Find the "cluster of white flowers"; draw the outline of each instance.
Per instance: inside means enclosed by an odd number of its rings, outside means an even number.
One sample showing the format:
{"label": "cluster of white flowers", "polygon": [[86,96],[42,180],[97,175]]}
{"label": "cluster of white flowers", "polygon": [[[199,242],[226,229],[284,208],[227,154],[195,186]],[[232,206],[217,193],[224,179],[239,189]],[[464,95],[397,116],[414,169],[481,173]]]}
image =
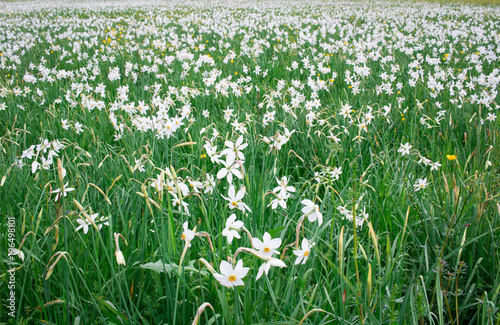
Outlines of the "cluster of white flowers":
{"label": "cluster of white flowers", "polygon": [[48,139],[40,139],[41,143],[37,145],[32,145],[27,149],[23,151],[21,156],[18,160],[17,164],[21,169],[25,164],[22,159],[32,160],[31,167],[32,174],[41,169],[49,170],[53,166],[54,162],[54,157],[58,157],[60,150],[64,148],[64,145],[58,140],[49,141]]}

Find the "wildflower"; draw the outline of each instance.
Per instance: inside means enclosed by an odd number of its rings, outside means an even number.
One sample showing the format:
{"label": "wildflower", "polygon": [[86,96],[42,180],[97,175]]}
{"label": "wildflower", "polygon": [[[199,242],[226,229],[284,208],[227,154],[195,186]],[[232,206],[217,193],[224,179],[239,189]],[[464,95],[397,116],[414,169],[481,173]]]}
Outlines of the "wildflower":
{"label": "wildflower", "polygon": [[244,186],[236,193],[235,194],[235,189],[234,185],[231,185],[228,191],[228,197],[221,196],[228,201],[229,201],[228,205],[230,209],[232,209],[236,208],[242,211],[249,210],[247,211],[251,212],[250,208],[244,203],[240,200],[244,197],[246,191]]}
{"label": "wildflower", "polygon": [[294,192],[296,191],[295,187],[291,186],[287,186],[288,184],[289,178],[288,180],[287,176],[283,176],[281,180],[276,179],[279,185],[279,187],[275,187],[273,190],[274,193],[278,193],[278,191],[285,192],[283,193],[287,194],[287,192]]}
{"label": "wildflower", "polygon": [[193,190],[193,192],[198,193],[200,193],[200,189],[203,188],[203,183],[199,181],[195,181],[190,179],[188,181]]}
{"label": "wildflower", "polygon": [[[83,228],[84,235],[85,234],[87,234],[89,229],[89,226],[93,224],[85,217],[76,220],[79,225],[75,230],[76,231],[77,231]],[[97,213],[89,216],[89,219],[93,222],[95,223],[95,219],[96,219],[98,215]]]}
{"label": "wildflower", "polygon": [[135,165],[133,169],[135,172],[135,170],[139,170],[139,172],[145,172],[144,164],[142,163],[141,159],[135,159]]}
{"label": "wildflower", "polygon": [[305,237],[302,241],[301,248],[303,249],[294,250],[293,252],[297,257],[295,263],[295,265],[301,264],[305,264],[308,258],[310,253],[310,249],[314,246],[314,244],[309,242]]}
{"label": "wildflower", "polygon": [[447,155],[447,159],[451,161],[456,159],[458,157],[455,155]]}
{"label": "wildflower", "polygon": [[62,128],[66,130],[69,130],[70,126],[70,125],[67,119],[61,119]]}
{"label": "wildflower", "polygon": [[190,242],[195,236],[195,235],[194,231],[190,230],[188,227],[188,223],[187,221],[183,224],[183,228],[184,230],[181,236],[181,238],[185,241],[189,248],[191,246]]}
{"label": "wildflower", "polygon": [[310,200],[306,199],[308,200],[303,200],[300,202],[306,206],[301,210],[304,215],[307,216],[309,221],[312,222],[318,220],[318,225],[321,225],[323,221],[323,217],[321,213],[319,211],[319,206]]}
{"label": "wildflower", "polygon": [[274,210],[277,208],[278,204],[284,209],[288,208],[287,207],[286,201],[289,197],[289,194],[283,191],[279,191],[281,192],[275,193],[276,197],[276,198],[272,200],[268,206],[269,207],[270,205],[273,210]]}
{"label": "wildflower", "polygon": [[189,204],[184,201],[182,201],[182,209],[181,206],[181,201],[177,195],[175,193],[171,192],[169,193],[174,197],[172,200],[172,206],[175,207],[179,204],[180,210],[184,209],[185,213],[188,215],[190,215],[188,207],[189,207]]}
{"label": "wildflower", "polygon": [[216,153],[217,149],[217,146],[213,146],[208,142],[204,145],[205,151],[206,149],[207,154],[210,158],[212,163],[217,163],[217,164],[221,163],[220,156],[221,158],[221,155]]}
{"label": "wildflower", "polygon": [[252,241],[254,248],[264,255],[271,256],[276,253],[276,254],[280,254],[279,253],[276,249],[280,246],[282,241],[281,238],[277,238],[273,239],[269,233],[267,232],[266,231],[263,237],[263,241],[257,238],[253,238]]}
{"label": "wildflower", "polygon": [[417,180],[414,185],[415,191],[418,191],[425,188],[429,185],[426,178],[422,179],[417,179]]}
{"label": "wildflower", "polygon": [[9,251],[8,256],[10,256],[17,255],[23,262],[25,256],[23,251],[22,253],[22,250],[15,248],[10,248]]}
{"label": "wildflower", "polygon": [[204,193],[208,193],[212,194],[215,187],[215,181],[213,175],[210,174],[206,174],[206,181],[203,182]]}
{"label": "wildflower", "polygon": [[225,141],[225,144],[227,148],[222,151],[221,154],[226,156],[227,161],[243,160],[245,159],[243,153],[240,151],[244,149],[249,145],[247,143],[243,143],[243,136],[240,136],[234,144],[232,141]]}
{"label": "wildflower", "polygon": [[271,266],[282,267],[286,267],[286,264],[282,261],[280,259],[274,258],[270,258],[270,259],[262,264],[259,268],[258,275],[257,273],[256,280],[257,280],[262,276],[264,272],[265,272],[267,276],[270,269]]}
{"label": "wildflower", "polygon": [[430,169],[431,171],[435,170],[439,170],[437,169],[442,166],[439,162],[439,161],[437,162],[432,162],[430,163],[431,169]]}
{"label": "wildflower", "polygon": [[352,212],[347,209],[346,208],[342,206],[338,206],[337,209],[341,214],[345,217],[349,219],[349,217],[351,221],[352,219]]}
{"label": "wildflower", "polygon": [[335,167],[331,172],[330,170],[330,175],[333,180],[338,180],[340,175],[342,174],[342,167],[338,168],[339,167]]}
{"label": "wildflower", "polygon": [[242,221],[236,220],[236,216],[237,215],[233,214],[227,219],[226,224],[226,228],[223,230],[222,235],[226,237],[227,237],[229,245],[230,244],[231,244],[234,237],[239,238],[237,239],[241,238],[238,232],[243,226],[244,225]]}
{"label": "wildflower", "polygon": [[227,176],[227,181],[231,184],[233,179],[233,175],[240,179],[243,179],[243,176],[240,170],[238,170],[239,164],[234,163],[234,157],[232,160],[228,160],[233,157],[227,156],[225,162],[223,161],[220,162],[225,166],[217,173],[217,179],[221,179]]}
{"label": "wildflower", "polygon": [[407,143],[403,145],[402,143],[401,146],[398,150],[402,155],[403,156],[410,153],[410,149],[412,148],[412,144],[411,146],[407,141]]}
{"label": "wildflower", "polygon": [[342,105],[340,113],[339,112],[340,116],[341,116],[345,118],[348,117],[350,118],[350,115],[352,106],[346,103],[347,104]]}
{"label": "wildflower", "polygon": [[[64,184],[64,197],[66,197],[68,192],[74,191],[76,189],[68,187],[69,182],[66,182],[66,184]],[[57,193],[56,197],[55,198],[56,203],[61,197],[61,193],[62,189],[59,188],[50,192],[52,193]]]}
{"label": "wildflower", "polygon": [[74,125],[75,130],[77,134],[79,134],[83,132],[84,131],[83,126],[81,123],[77,122]]}
{"label": "wildflower", "polygon": [[225,286],[229,288],[235,286],[240,286],[244,285],[242,280],[247,274],[250,268],[246,267],[243,267],[243,261],[239,260],[234,269],[231,264],[226,261],[222,261],[220,265],[220,270],[221,274],[214,274],[214,276],[221,284],[221,285]]}

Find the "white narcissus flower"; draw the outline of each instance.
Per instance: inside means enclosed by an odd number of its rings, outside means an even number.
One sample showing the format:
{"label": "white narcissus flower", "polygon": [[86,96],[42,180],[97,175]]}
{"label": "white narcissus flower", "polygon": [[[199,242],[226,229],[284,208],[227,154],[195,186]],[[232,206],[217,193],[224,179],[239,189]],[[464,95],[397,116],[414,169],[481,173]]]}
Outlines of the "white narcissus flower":
{"label": "white narcissus flower", "polygon": [[196,181],[189,179],[188,182],[190,186],[193,190],[194,193],[200,193],[200,189],[203,188],[203,183],[199,181]]}
{"label": "white narcissus flower", "polygon": [[239,260],[234,269],[231,264],[226,261],[222,261],[220,265],[220,270],[221,274],[214,274],[214,277],[224,286],[228,287],[239,286],[243,286],[244,284],[242,280],[247,274],[250,268],[246,267],[243,267],[243,261]]}
{"label": "white narcissus flower", "polygon": [[216,185],[213,175],[209,174],[206,175],[206,179],[203,183],[204,193],[208,193],[212,194],[214,189]]}
{"label": "white narcissus flower", "polygon": [[190,242],[195,236],[195,235],[194,231],[190,230],[188,227],[188,223],[187,221],[183,224],[183,228],[184,230],[181,236],[188,246],[189,247],[191,246]]}
{"label": "white narcissus flower", "polygon": [[296,191],[295,187],[291,186],[287,186],[289,180],[288,180],[287,176],[283,176],[281,180],[279,180],[276,178],[277,183],[278,181],[279,186],[273,189],[274,194],[275,193],[277,193],[280,191],[285,193],[286,195],[288,191],[289,192],[294,192]]}
{"label": "white narcissus flower", "polygon": [[229,201],[228,205],[230,209],[232,209],[236,208],[242,211],[249,210],[247,211],[251,212],[250,208],[244,203],[240,200],[245,196],[246,191],[245,187],[242,187],[236,194],[235,192],[235,188],[232,184],[229,188],[228,193],[228,197],[221,196],[226,200]]}
{"label": "white narcissus flower", "polygon": [[205,151],[206,149],[207,154],[210,158],[212,163],[217,163],[217,164],[221,163],[220,156],[221,158],[221,155],[216,153],[217,151],[217,146],[212,146],[209,142],[206,142],[205,146],[204,144]]}
{"label": "white narcissus flower", "polygon": [[406,154],[410,154],[410,149],[412,148],[412,144],[411,146],[407,141],[407,143],[403,145],[402,143],[400,147],[398,150],[402,155],[403,157]]}
{"label": "white narcissus flower", "polygon": [[31,165],[32,169],[32,173],[34,173],[39,169],[40,163],[37,161],[33,161]]}
{"label": "white narcissus flower", "polygon": [[172,200],[172,206],[175,207],[179,205],[179,210],[181,210],[183,209],[185,213],[189,216],[190,214],[189,209],[189,205],[187,202],[183,201],[182,202],[182,208],[181,205],[181,201],[178,197],[177,195],[172,192],[169,193],[174,197]]}
{"label": "white narcissus flower", "polygon": [[[89,229],[89,226],[93,224],[85,217],[76,220],[79,225],[75,230],[76,231],[80,230],[82,227],[83,229],[84,234],[87,234]],[[89,216],[89,217],[95,224],[95,219],[96,219],[98,215],[97,213]]]}
{"label": "white narcissus flower", "polygon": [[277,238],[273,239],[270,234],[266,232],[263,237],[263,241],[257,238],[253,238],[252,241],[254,248],[264,255],[271,256],[276,253],[276,254],[280,254],[279,253],[276,249],[280,247],[282,241],[281,238]]}
{"label": "white narcissus flower", "polygon": [[225,161],[220,161],[220,163],[225,166],[217,173],[217,179],[221,179],[227,176],[228,183],[230,183],[231,184],[233,179],[233,175],[237,177],[239,179],[243,179],[243,176],[240,170],[238,169],[240,165],[234,162],[234,156],[231,160],[230,158],[232,157],[227,156]]}
{"label": "white narcissus flower", "polygon": [[304,215],[307,216],[309,221],[312,222],[316,221],[317,218],[318,222],[318,225],[321,225],[323,221],[323,217],[321,213],[319,211],[319,206],[310,200],[306,199],[307,200],[303,200],[300,202],[306,206],[301,210]]}
{"label": "white narcissus flower", "polygon": [[417,180],[414,185],[415,192],[416,191],[418,191],[427,187],[430,184],[427,182],[427,178],[423,178],[425,179],[417,179]]}
{"label": "white narcissus flower", "polygon": [[342,167],[338,168],[339,167],[335,167],[331,172],[330,170],[330,175],[334,180],[338,180],[340,176],[342,173]]}
{"label": "white narcissus flower", "polygon": [[290,196],[289,194],[282,192],[284,191],[279,191],[281,192],[276,193],[276,198],[271,201],[269,205],[268,203],[268,208],[270,205],[273,210],[275,210],[279,204],[283,209],[287,209],[287,205],[286,201]]}
{"label": "white narcissus flower", "polygon": [[303,249],[294,250],[293,252],[297,257],[296,262],[295,260],[295,265],[301,264],[305,264],[308,258],[310,253],[310,249],[314,246],[314,244],[309,242],[308,240],[304,238],[302,242],[301,247]]}
{"label": "white narcissus flower", "polygon": [[23,261],[24,261],[24,257],[25,257],[24,253],[20,250],[16,248],[11,248],[13,249],[9,249],[9,251],[8,255],[11,256],[16,255]]}
{"label": "white narcissus flower", "polygon": [[237,215],[233,214],[227,219],[226,224],[226,228],[223,230],[222,235],[226,237],[227,237],[229,245],[230,244],[231,244],[234,237],[239,238],[237,239],[241,238],[238,232],[244,225],[242,221],[236,220],[236,216]]}
{"label": "white narcissus flower", "polygon": [[221,153],[222,155],[226,155],[226,159],[229,161],[235,161],[237,157],[237,159],[242,161],[245,159],[243,153],[240,151],[244,149],[249,145],[247,143],[243,144],[243,136],[240,136],[234,144],[232,141],[225,141],[225,145],[229,148],[224,149]]}
{"label": "white narcissus flower", "polygon": [[436,163],[432,162],[430,164],[431,168],[430,169],[431,171],[435,170],[439,170],[437,169],[442,166],[439,162],[440,161],[434,162]]}
{"label": "white narcissus flower", "polygon": [[282,267],[287,267],[285,263],[281,260],[276,258],[271,258],[260,266],[259,269],[256,279],[257,280],[262,276],[264,272],[265,272],[267,276],[270,269],[271,266]]}
{"label": "white narcissus flower", "polygon": [[[69,183],[67,181],[65,185],[64,183],[64,197],[66,197],[68,192],[74,191],[76,189],[68,187],[68,186]],[[55,200],[56,202],[60,199],[61,195],[61,189],[57,189],[51,192],[52,193],[57,193]]]}

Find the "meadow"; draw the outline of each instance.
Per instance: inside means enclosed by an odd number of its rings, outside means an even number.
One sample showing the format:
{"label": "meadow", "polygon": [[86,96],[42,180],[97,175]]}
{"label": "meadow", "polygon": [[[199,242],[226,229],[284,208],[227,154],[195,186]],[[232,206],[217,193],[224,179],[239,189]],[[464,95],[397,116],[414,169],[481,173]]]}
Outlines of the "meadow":
{"label": "meadow", "polygon": [[269,2],[201,1],[187,2],[4,2],[0,4],[0,260],[0,324],[481,324],[500,324],[500,191],[499,102],[500,8],[458,3],[364,1],[360,2],[286,1]]}

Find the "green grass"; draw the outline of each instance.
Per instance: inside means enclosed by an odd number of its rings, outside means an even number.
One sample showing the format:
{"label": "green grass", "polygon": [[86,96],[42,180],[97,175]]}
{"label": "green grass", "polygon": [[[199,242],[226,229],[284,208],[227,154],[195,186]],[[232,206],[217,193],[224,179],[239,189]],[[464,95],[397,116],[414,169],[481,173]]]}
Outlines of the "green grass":
{"label": "green grass", "polygon": [[[498,12],[493,8],[400,3],[323,4],[295,2],[263,7],[199,6],[73,9],[64,8],[0,13],[0,105],[6,105],[0,112],[0,244],[0,284],[8,289],[10,269],[15,268],[16,313],[12,319],[7,313],[9,290],[0,292],[1,322],[21,324],[192,324],[201,305],[211,304],[198,314],[199,324],[499,324],[499,231],[500,227],[498,120],[487,121],[489,114],[498,114],[498,98],[482,105],[473,99],[498,90]],[[262,259],[244,250],[237,257],[249,271],[240,287],[226,288],[212,275],[241,248],[252,248],[252,241],[243,229],[231,244],[223,234],[227,218],[234,212],[252,237],[262,240],[266,232],[282,241],[276,255],[287,267],[271,267],[268,274],[256,279]],[[232,177],[236,192],[244,186],[246,191],[242,200],[252,212],[228,208],[229,182],[216,176],[223,166],[212,161],[205,144],[211,143],[219,154],[228,142],[243,136],[242,178]],[[168,137],[151,130],[139,131],[137,117],[161,117],[162,109],[172,119],[184,109],[190,113],[182,119],[183,126]],[[31,163],[41,157],[19,159],[31,145],[41,145],[44,139],[62,143],[51,165],[32,171]],[[269,206],[277,194],[272,192],[284,175],[295,189],[286,200],[287,208]],[[313,200],[323,217],[322,225],[304,216],[302,200]],[[304,264],[295,265],[295,251],[305,238],[314,243]],[[7,218],[15,218],[15,245],[25,256],[10,255]],[[206,182],[208,175],[214,176],[213,192],[194,191],[189,181]],[[197,233],[186,249],[182,236],[184,222]],[[149,105],[145,114],[127,112],[126,103]],[[362,226],[344,216],[339,207],[356,216],[369,215]],[[285,128],[293,132],[279,149],[268,144],[285,134]],[[371,73],[350,80],[356,67],[367,66]],[[66,181],[67,196],[56,201],[56,192]],[[172,192],[179,193],[184,182],[189,191],[174,202]],[[120,79],[112,81],[107,75],[118,66]],[[321,104],[308,111],[305,103],[317,98]],[[128,98],[119,100],[120,87],[128,86]],[[102,101],[102,108],[89,108],[87,100]],[[116,251],[122,251],[126,265],[117,264]],[[158,177],[166,183],[157,189],[150,184]],[[73,71],[73,76],[57,78],[60,70]],[[193,59],[178,59],[183,50],[193,55]],[[299,93],[305,97],[298,107],[292,106]],[[315,80],[323,81],[325,86],[313,92]],[[58,159],[67,173],[62,184]],[[408,142],[412,147],[406,155],[399,149]],[[314,73],[304,66],[304,57],[314,66]],[[226,109],[234,110],[229,122],[224,119]],[[422,158],[441,165],[435,171]],[[38,80],[34,84],[24,77],[28,72]],[[216,76],[214,85],[206,85],[211,73]],[[75,123],[81,123],[84,131],[77,135]],[[352,123],[343,115],[348,104]],[[425,178],[426,182],[421,190],[414,185]],[[104,96],[93,89],[105,85]],[[372,114],[364,132],[360,125]],[[183,60],[191,66],[184,76]],[[389,82],[392,92],[379,89]],[[189,203],[189,214],[178,204]],[[338,178],[329,173],[341,167]],[[163,64],[168,56],[175,57],[171,63]],[[267,75],[255,73],[258,65]],[[42,79],[46,71],[54,80]],[[263,121],[271,112],[275,120]],[[243,123],[244,133],[233,123]],[[224,94],[224,78],[230,85]],[[94,224],[87,220],[97,214]],[[69,130],[61,122],[68,119]]]}

